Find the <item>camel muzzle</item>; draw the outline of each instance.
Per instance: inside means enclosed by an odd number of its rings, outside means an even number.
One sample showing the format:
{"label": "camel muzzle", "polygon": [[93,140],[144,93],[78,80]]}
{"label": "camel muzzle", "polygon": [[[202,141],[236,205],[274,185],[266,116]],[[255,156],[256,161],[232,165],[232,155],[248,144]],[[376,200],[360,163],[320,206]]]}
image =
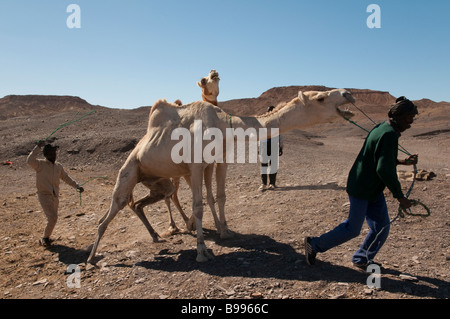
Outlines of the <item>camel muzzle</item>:
{"label": "camel muzzle", "polygon": [[338,108],[336,108],[337,111],[340,116],[344,118],[350,118],[354,116],[354,113],[352,112],[348,109],[342,110]]}
{"label": "camel muzzle", "polygon": [[[336,107],[338,114],[344,118],[350,118],[354,116],[354,113],[349,110],[348,108],[344,110],[339,109],[339,107]],[[354,105],[355,100],[352,94],[351,93],[346,91],[347,92],[342,92],[341,95],[348,101],[340,105],[344,105],[350,103]]]}

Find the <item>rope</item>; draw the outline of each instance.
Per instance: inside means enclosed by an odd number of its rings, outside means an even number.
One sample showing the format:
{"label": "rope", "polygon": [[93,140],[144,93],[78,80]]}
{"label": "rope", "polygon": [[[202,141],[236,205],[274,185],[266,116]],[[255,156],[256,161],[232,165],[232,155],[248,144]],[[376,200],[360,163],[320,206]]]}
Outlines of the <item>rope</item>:
{"label": "rope", "polygon": [[415,200],[411,199],[412,206],[416,206],[419,205],[423,207],[426,211],[428,213],[424,214],[420,214],[412,213],[411,209],[406,209],[400,206],[399,205],[398,211],[398,215],[403,218],[406,216],[404,215],[416,216],[427,217],[431,215],[431,212],[429,208],[419,200]]}
{"label": "rope", "polygon": [[411,208],[406,209],[399,205],[398,210],[396,217],[391,220],[387,225],[383,226],[379,233],[378,232],[373,241],[369,246],[366,251],[366,259],[368,263],[368,264],[372,264],[374,260],[370,260],[368,256],[369,253],[371,248],[381,234],[386,228],[387,227],[396,221],[397,219],[407,217],[404,215],[427,217],[431,215],[431,212],[429,208],[419,200],[416,200],[410,199],[412,206],[416,206],[419,205],[423,207],[426,211],[428,213],[424,214],[418,214],[412,213]]}
{"label": "rope", "polygon": [[[351,120],[344,116],[342,117],[350,123],[365,131],[366,133],[370,133],[370,131],[361,126],[355,122]],[[399,144],[398,147],[399,147],[398,150],[403,153],[409,156],[411,156],[411,155],[403,146]],[[374,122],[376,125],[378,124]],[[370,117],[369,118],[370,120]]]}
{"label": "rope", "polygon": [[370,133],[370,131],[369,131],[356,123],[356,122],[353,121],[344,116],[345,121],[346,120],[352,124],[358,127],[368,133]]}
{"label": "rope", "polygon": [[[86,117],[94,113],[96,111],[94,110],[93,110],[89,112],[80,117],[66,123],[60,125],[48,136],[43,140],[46,141],[54,134],[61,129],[74,123],[79,121],[85,117]],[[37,141],[38,144],[41,141]]]}
{"label": "rope", "polygon": [[[370,250],[373,245],[377,240],[380,235],[390,224],[394,223],[397,219],[406,217],[405,215],[426,217],[430,216],[431,212],[429,208],[419,200],[410,199],[412,207],[420,205],[426,210],[427,214],[418,214],[412,213],[411,207],[407,209],[399,205],[397,214],[395,218],[394,218],[378,232],[373,241],[369,246],[366,251],[366,259],[368,264],[372,264],[374,260],[370,260],[368,256]],[[408,200],[411,193],[415,183],[417,174],[417,166],[418,165],[414,164],[414,171],[413,180],[411,185],[405,195]],[[359,108],[351,101],[344,95],[344,96],[350,103],[370,120],[373,124],[378,125],[375,121],[368,116],[363,110]],[[344,119],[368,133],[370,133],[368,130],[359,125],[355,122],[349,119],[344,116]],[[409,156],[412,156],[404,147],[399,144],[398,150],[404,153]]]}
{"label": "rope", "polygon": [[344,95],[345,98],[358,110],[364,115],[375,125],[379,124],[377,123],[371,118],[361,109],[355,105],[352,101],[348,100],[346,96]]}

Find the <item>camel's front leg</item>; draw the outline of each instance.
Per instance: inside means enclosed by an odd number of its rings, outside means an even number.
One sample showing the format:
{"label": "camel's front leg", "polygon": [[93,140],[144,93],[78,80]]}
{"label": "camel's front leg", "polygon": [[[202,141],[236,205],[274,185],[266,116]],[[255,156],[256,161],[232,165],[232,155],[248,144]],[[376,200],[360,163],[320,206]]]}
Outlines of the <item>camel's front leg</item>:
{"label": "camel's front leg", "polygon": [[233,237],[234,235],[228,228],[225,215],[225,204],[226,200],[225,185],[227,169],[227,163],[218,163],[216,167],[216,173],[217,193],[216,197],[218,202],[220,221],[220,238],[224,239]]}
{"label": "camel's front leg", "polygon": [[195,219],[196,228],[197,234],[197,262],[204,262],[209,260],[213,256],[207,252],[206,246],[204,242],[204,236],[202,226],[203,209],[202,196],[203,167],[200,167],[191,171],[191,187],[193,198],[193,215]]}
{"label": "camel's front leg", "polygon": [[121,209],[123,209],[130,200],[133,189],[137,183],[138,172],[136,163],[132,160],[128,159],[119,172],[115,187],[113,193],[113,198],[107,214],[100,220],[100,224],[98,228],[98,233],[92,249],[87,261],[88,263],[95,264],[94,260],[99,243],[109,224]]}
{"label": "camel's front leg", "polygon": [[120,210],[122,208],[126,205],[126,202],[125,202],[119,206],[116,202],[113,202],[110,207],[107,214],[101,219],[100,224],[98,228],[98,233],[95,241],[92,248],[89,256],[87,260],[87,263],[94,264],[97,262],[93,259],[95,259],[96,253],[99,243],[107,228],[109,224],[112,220],[117,214]]}

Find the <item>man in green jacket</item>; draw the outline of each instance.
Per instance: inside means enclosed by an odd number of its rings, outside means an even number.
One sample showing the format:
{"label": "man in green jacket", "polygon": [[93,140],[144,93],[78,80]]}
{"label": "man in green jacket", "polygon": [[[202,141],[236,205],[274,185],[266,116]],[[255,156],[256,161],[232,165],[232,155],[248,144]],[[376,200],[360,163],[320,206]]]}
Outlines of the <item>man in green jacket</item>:
{"label": "man in green jacket", "polygon": [[402,132],[411,127],[414,120],[414,116],[418,114],[416,105],[404,97],[399,97],[388,113],[389,121],[377,125],[368,135],[363,146],[350,171],[347,183],[347,191],[350,201],[350,207],[348,219],[332,230],[318,237],[305,237],[305,256],[308,264],[313,266],[318,252],[322,253],[347,241],[359,235],[365,218],[370,229],[363,243],[353,256],[352,261],[356,267],[365,268],[374,258],[388,237],[390,221],[383,191],[387,187],[403,208],[411,208],[411,202],[404,196],[398,179],[396,167],[398,164],[407,165],[417,164],[418,159],[417,155],[411,155],[408,159],[401,161],[397,160],[398,150],[398,140]]}

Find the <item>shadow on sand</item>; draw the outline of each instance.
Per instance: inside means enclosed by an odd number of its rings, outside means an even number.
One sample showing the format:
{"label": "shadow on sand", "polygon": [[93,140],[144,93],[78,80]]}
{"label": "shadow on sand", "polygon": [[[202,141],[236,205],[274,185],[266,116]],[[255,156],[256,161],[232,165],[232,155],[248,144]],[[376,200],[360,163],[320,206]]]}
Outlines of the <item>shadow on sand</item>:
{"label": "shadow on sand", "polygon": [[321,185],[306,185],[286,186],[278,186],[275,191],[283,191],[302,190],[333,190],[340,191],[344,190],[345,192],[346,187],[340,186],[335,182],[331,182]]}
{"label": "shadow on sand", "polygon": [[85,263],[88,257],[90,252],[90,248],[86,249],[77,249],[63,245],[58,244],[54,244],[46,249],[52,252],[58,254],[59,261],[67,265]]}
{"label": "shadow on sand", "polygon": [[[289,244],[278,242],[266,235],[236,233],[232,239],[221,240],[215,230],[204,229],[205,239],[209,241],[213,241],[219,246],[233,248],[234,251],[216,256],[211,260],[205,263],[199,263],[195,262],[196,254],[195,249],[177,251],[168,249],[163,249],[150,260],[146,261],[139,261],[134,264],[121,263],[110,266],[117,267],[141,267],[154,270],[169,272],[188,272],[197,270],[213,276],[228,277],[261,278],[271,278],[309,282],[318,281],[356,283],[365,284],[370,274],[352,267],[347,267],[326,262],[320,260],[320,256],[314,266],[307,266],[303,252],[301,254]],[[383,290],[393,293],[400,293],[423,298],[433,298],[446,299],[450,294],[450,282],[443,280],[421,276],[416,276],[417,282],[403,280],[398,276],[402,273],[394,269],[383,269],[381,271],[381,285]],[[90,248],[86,249],[75,249],[64,245],[56,244],[46,249],[57,254],[59,261],[67,265],[85,263],[90,252]]]}
{"label": "shadow on sand", "polygon": [[[224,277],[233,276],[252,278],[274,278],[286,280],[294,280],[311,282],[316,281],[361,283],[365,285],[370,274],[352,267],[336,265],[318,260],[314,266],[307,265],[303,254],[299,253],[290,245],[278,242],[265,235],[245,234],[235,234],[234,239],[220,240],[213,230],[205,230],[205,238],[213,239],[219,246],[235,248],[233,252],[217,256],[211,261],[199,264],[195,260],[196,250],[183,250],[175,252],[165,249],[155,256],[154,260],[137,262],[134,266],[157,270],[172,272],[186,272],[198,270],[211,275]],[[409,282],[398,278],[398,280],[390,277],[399,276],[401,272],[390,269],[382,269],[381,285],[383,290],[393,293],[407,293],[416,297],[448,298],[450,290],[450,283],[443,280],[421,276],[417,276],[418,282]],[[117,266],[127,266],[122,264]]]}

